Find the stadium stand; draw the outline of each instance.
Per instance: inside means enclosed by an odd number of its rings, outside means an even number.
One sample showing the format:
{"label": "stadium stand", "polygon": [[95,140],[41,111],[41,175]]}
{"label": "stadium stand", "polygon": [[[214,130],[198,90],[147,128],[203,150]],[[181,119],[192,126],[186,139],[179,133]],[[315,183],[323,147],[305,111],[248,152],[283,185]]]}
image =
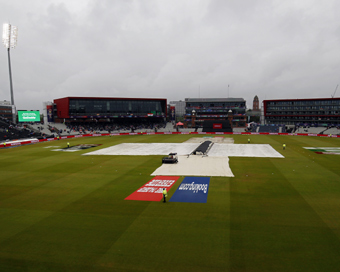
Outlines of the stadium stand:
{"label": "stadium stand", "polygon": [[138,122],[132,120],[128,122],[126,121],[118,121],[113,123],[111,122],[74,122],[66,124],[66,129],[64,128],[62,132],[68,131],[72,132],[85,133],[104,133],[127,132],[156,132],[166,127],[166,123],[139,122]]}
{"label": "stadium stand", "polygon": [[233,128],[233,132],[241,133],[244,132],[248,132],[250,131],[245,128],[237,127],[238,128]]}
{"label": "stadium stand", "polygon": [[2,118],[0,120],[0,141],[5,141],[23,139],[42,137],[46,137],[48,135],[43,134],[40,132],[30,128],[27,124],[14,124],[6,119]]}
{"label": "stadium stand", "polygon": [[159,128],[158,131],[161,132],[169,132],[176,131],[176,129],[175,129],[173,124],[170,122],[168,122],[164,128]]}
{"label": "stadium stand", "polygon": [[323,134],[334,135],[340,135],[340,127],[330,127],[323,131]]}
{"label": "stadium stand", "polygon": [[233,132],[233,130],[228,120],[204,120],[203,123],[203,132]]}
{"label": "stadium stand", "polygon": [[32,127],[39,130],[43,133],[52,133],[59,136],[72,135],[84,134],[95,133],[120,133],[141,132],[145,132],[149,133],[154,132],[169,132],[176,131],[171,123],[134,122],[123,122],[121,121],[116,123],[108,122],[85,122],[59,123],[37,124],[32,125]]}
{"label": "stadium stand", "polygon": [[253,125],[250,130],[250,132],[258,132],[259,128],[259,126],[255,125]]}
{"label": "stadium stand", "polygon": [[279,133],[280,131],[281,126],[275,125],[261,125],[260,127],[259,125],[258,132],[262,133],[260,132],[275,133]]}
{"label": "stadium stand", "polygon": [[295,133],[303,133],[318,134],[322,134],[323,131],[325,131],[325,127],[301,127],[301,126],[296,128]]}

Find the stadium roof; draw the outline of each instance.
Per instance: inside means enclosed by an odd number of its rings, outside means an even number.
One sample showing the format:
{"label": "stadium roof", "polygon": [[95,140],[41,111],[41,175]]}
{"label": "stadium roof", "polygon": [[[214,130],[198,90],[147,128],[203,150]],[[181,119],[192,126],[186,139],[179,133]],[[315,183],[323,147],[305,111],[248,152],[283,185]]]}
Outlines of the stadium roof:
{"label": "stadium roof", "polygon": [[246,101],[242,98],[185,98],[185,102],[244,102]]}
{"label": "stadium roof", "polygon": [[166,100],[166,98],[136,98],[118,97],[62,97],[64,98],[59,98],[54,100],[65,99],[71,99],[94,100]]}

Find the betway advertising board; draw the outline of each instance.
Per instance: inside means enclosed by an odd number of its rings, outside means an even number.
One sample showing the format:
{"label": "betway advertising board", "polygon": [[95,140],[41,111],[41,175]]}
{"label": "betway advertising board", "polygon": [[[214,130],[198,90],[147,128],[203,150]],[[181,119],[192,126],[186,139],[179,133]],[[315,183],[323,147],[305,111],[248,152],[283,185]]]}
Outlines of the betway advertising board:
{"label": "betway advertising board", "polygon": [[171,190],[170,189],[175,183],[179,178],[180,177],[172,176],[157,176],[151,180],[143,186],[133,193],[126,198],[124,199],[127,200],[152,201],[160,201],[163,197],[163,188],[166,188],[167,191]]}
{"label": "betway advertising board", "polygon": [[40,122],[40,112],[38,111],[18,111],[18,121],[21,122]]}
{"label": "betway advertising board", "polygon": [[202,203],[206,203],[207,201],[210,179],[209,177],[185,177],[184,179],[173,195],[170,200],[170,202],[181,202]]}

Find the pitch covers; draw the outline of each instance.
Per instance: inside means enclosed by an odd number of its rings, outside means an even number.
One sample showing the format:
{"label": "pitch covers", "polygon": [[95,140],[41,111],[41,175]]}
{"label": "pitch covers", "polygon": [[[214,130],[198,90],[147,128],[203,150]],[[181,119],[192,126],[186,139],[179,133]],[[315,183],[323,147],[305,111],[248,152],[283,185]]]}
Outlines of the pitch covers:
{"label": "pitch covers", "polygon": [[124,199],[127,200],[152,201],[159,201],[162,199],[163,195],[163,188],[167,188],[166,189],[168,192],[169,190],[179,178],[178,176],[157,176],[151,180],[143,186],[133,193],[126,198]]}
{"label": "pitch covers", "polygon": [[202,203],[206,203],[207,201],[210,179],[209,177],[185,177],[184,179],[173,195],[170,200],[170,202],[181,202]]}

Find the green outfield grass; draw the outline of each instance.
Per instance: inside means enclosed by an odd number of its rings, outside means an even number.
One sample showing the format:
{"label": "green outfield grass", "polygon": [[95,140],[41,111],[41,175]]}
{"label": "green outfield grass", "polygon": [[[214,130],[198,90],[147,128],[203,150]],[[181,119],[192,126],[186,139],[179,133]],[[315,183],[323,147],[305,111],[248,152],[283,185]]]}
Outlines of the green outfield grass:
{"label": "green outfield grass", "polygon": [[[323,137],[244,135],[225,136],[234,138],[235,143],[246,143],[249,137],[252,144],[269,144],[286,158],[230,158],[230,165],[235,178],[211,178],[207,204],[128,201],[123,199],[152,179],[150,175],[160,165],[162,156],[82,156],[82,154],[121,143],[132,142],[183,142],[194,135],[136,135],[132,136],[92,137],[47,142],[0,150],[0,271],[196,271],[340,271],[340,155],[318,155],[302,147],[340,147],[340,139]],[[101,144],[101,146],[72,153],[51,151],[48,146],[66,147],[67,141],[71,144]],[[182,176],[168,193],[170,199],[182,180]],[[286,150],[281,149],[284,142],[287,146]]]}

